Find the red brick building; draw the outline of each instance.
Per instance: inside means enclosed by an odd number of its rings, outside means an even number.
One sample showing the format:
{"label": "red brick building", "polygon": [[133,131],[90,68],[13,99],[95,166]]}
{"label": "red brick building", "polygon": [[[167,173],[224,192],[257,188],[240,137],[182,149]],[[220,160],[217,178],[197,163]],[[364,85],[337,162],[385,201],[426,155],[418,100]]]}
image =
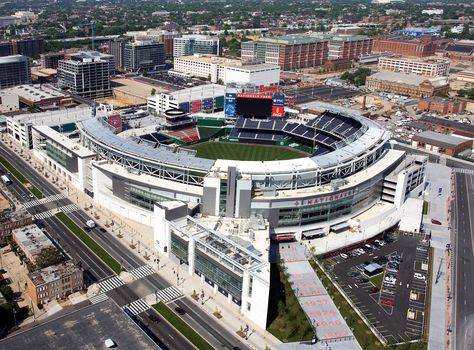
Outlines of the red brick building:
{"label": "red brick building", "polygon": [[422,36],[421,38],[413,39],[399,38],[401,37],[393,38],[378,38],[374,40],[373,49],[374,52],[389,52],[405,56],[418,57],[427,57],[435,55],[436,45],[433,41],[432,36]]}
{"label": "red brick building", "polygon": [[443,52],[443,56],[449,58],[453,60],[468,62],[474,62],[474,44],[462,43],[450,43],[444,48]]}
{"label": "red brick building", "polygon": [[448,99],[435,96],[419,100],[417,108],[419,109],[417,110],[436,112],[442,115],[459,113],[464,111],[466,107],[466,102],[461,100],[449,99]]}

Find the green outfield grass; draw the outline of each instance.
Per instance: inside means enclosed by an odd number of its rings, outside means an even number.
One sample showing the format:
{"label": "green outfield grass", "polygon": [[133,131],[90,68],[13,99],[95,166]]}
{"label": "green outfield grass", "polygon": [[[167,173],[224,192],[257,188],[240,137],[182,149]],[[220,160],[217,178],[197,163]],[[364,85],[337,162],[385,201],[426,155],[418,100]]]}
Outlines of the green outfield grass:
{"label": "green outfield grass", "polygon": [[213,159],[228,159],[233,160],[256,161],[285,160],[305,157],[306,155],[291,150],[287,148],[267,146],[254,145],[234,143],[218,142],[211,142],[195,146],[192,148],[197,150],[197,156],[202,158]]}

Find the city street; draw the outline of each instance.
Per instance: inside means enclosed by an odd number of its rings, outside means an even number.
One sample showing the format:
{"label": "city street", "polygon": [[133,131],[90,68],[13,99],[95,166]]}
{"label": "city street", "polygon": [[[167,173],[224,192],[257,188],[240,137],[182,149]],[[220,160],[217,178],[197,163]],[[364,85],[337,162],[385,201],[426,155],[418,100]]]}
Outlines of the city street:
{"label": "city street", "polygon": [[474,348],[474,296],[472,292],[472,286],[474,286],[474,241],[473,237],[474,233],[474,175],[456,173],[455,178],[455,198],[453,211],[453,217],[455,241],[455,271],[453,285],[454,283],[454,300],[455,304],[454,311],[455,349],[458,350],[470,349]]}

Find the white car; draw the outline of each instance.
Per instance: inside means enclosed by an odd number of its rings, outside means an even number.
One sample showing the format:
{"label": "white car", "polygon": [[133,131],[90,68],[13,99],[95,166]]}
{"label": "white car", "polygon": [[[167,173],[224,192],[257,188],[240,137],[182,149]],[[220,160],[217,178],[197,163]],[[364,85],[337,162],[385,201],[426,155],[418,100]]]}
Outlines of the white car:
{"label": "white car", "polygon": [[348,259],[348,255],[344,253],[341,253],[340,256],[344,259]]}
{"label": "white car", "polygon": [[414,278],[424,281],[426,281],[426,276],[420,273],[415,273],[414,276]]}

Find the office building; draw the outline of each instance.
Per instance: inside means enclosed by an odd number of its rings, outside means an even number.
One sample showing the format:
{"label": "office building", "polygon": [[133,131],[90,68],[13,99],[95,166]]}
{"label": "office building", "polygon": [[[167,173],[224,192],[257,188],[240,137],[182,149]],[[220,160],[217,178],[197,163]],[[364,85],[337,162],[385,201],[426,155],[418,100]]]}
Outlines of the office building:
{"label": "office building", "polygon": [[62,299],[75,292],[82,290],[84,287],[83,271],[81,267],[74,262],[70,260],[57,265],[49,266],[38,271],[32,272],[27,275],[26,290],[31,298],[33,303],[38,304],[46,304],[51,301],[57,299]]}
{"label": "office building", "polygon": [[256,41],[243,42],[241,46],[241,56],[243,62],[254,63],[263,63],[279,65],[282,70],[292,70],[323,65],[327,62],[328,56],[328,39],[322,36],[298,35],[290,35],[273,38],[262,38]]}
{"label": "office building", "polygon": [[354,60],[359,58],[360,56],[369,54],[372,52],[373,40],[372,38],[362,35],[336,35],[331,37],[329,42],[328,49],[328,59],[332,61],[338,61],[348,63]]}
{"label": "office building", "polygon": [[109,53],[113,56],[114,56],[115,65],[115,69],[119,70],[123,70],[124,68],[124,55],[125,47],[127,44],[129,40],[125,39],[119,39],[111,41],[110,40],[109,47]]}
{"label": "office building", "polygon": [[183,35],[182,37],[178,37],[173,39],[173,57],[189,56],[195,54],[209,54],[218,56],[222,56],[222,49],[219,38],[217,37],[202,35]]}
{"label": "office building", "polygon": [[436,112],[440,114],[440,115],[453,114],[464,112],[466,105],[466,101],[459,100],[455,99],[444,98],[436,96],[431,97],[422,99],[418,101],[417,109],[422,111],[431,112]]}
{"label": "office building", "polygon": [[0,57],[0,89],[14,86],[24,84],[30,84],[31,82],[30,61],[28,57],[20,55],[11,55],[13,56]]}
{"label": "office building", "polygon": [[443,59],[431,59],[419,60],[400,57],[380,57],[378,64],[379,71],[380,70],[409,73],[431,77],[443,76],[447,77],[449,74],[449,70],[450,64],[449,60]]}
{"label": "office building", "polygon": [[111,95],[110,75],[115,66],[113,56],[91,51],[81,52],[69,55],[70,60],[60,60],[58,64],[58,84],[61,88],[69,90],[72,93],[87,98],[103,98]]}
{"label": "office building", "polygon": [[165,57],[164,44],[156,41],[149,40],[145,41],[137,41],[126,44],[124,48],[124,69],[131,72],[154,70],[163,68],[165,63]]}
{"label": "office building", "polygon": [[40,56],[41,68],[46,69],[57,69],[59,61],[64,59],[65,57],[64,53],[50,53],[46,54],[41,54]]}
{"label": "office building", "polygon": [[12,55],[12,50],[11,43],[7,41],[5,42],[0,42],[0,57],[8,56]]}
{"label": "office building", "polygon": [[446,93],[449,89],[448,81],[446,77],[437,77],[433,78],[420,76],[412,74],[399,73],[388,71],[384,71],[373,74],[366,79],[366,87],[371,90],[390,92],[401,95],[420,98],[433,96],[437,93]]}
{"label": "office building", "polygon": [[29,39],[14,40],[11,42],[12,46],[12,53],[26,56],[32,58],[36,58],[40,56],[44,51],[44,39],[37,39],[31,38]]}
{"label": "office building", "polygon": [[373,49],[374,52],[389,52],[395,54],[406,56],[417,57],[427,57],[435,55],[436,45],[433,41],[431,36],[421,36],[420,38],[392,37],[394,38],[379,38],[374,40]]}

